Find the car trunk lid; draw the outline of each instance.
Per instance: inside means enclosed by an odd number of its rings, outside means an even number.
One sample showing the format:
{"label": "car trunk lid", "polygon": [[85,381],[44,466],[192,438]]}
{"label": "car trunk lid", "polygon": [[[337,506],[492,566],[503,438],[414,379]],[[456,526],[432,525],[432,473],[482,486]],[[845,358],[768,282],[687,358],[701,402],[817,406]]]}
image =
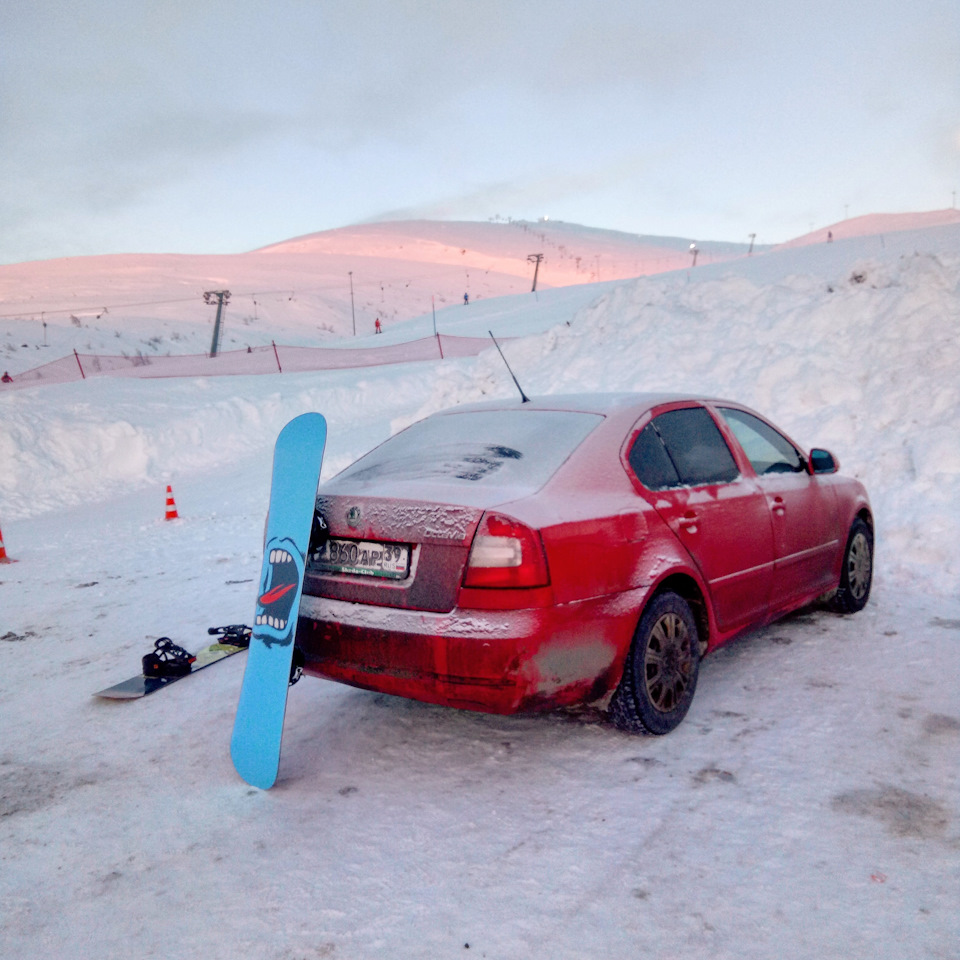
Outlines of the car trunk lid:
{"label": "car trunk lid", "polygon": [[[453,610],[474,533],[483,513],[483,508],[426,501],[340,495],[320,495],[316,507],[326,523],[329,538],[337,546],[337,556],[329,548],[313,549],[307,563],[304,590],[306,594],[384,606],[440,612]],[[389,562],[384,564],[382,558],[363,556],[374,553],[386,546]],[[375,569],[378,563],[389,568],[385,571]],[[358,571],[368,559],[366,571]]]}

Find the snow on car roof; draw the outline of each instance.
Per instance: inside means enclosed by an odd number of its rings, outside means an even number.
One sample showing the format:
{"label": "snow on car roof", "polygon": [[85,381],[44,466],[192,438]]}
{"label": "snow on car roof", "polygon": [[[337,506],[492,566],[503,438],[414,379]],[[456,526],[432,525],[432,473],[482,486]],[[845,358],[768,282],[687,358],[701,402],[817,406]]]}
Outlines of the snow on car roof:
{"label": "snow on car roof", "polygon": [[599,392],[595,393],[549,395],[534,397],[524,404],[519,398],[483,401],[476,403],[456,406],[436,413],[435,416],[478,410],[541,410],[572,411],[605,414],[626,409],[640,411],[665,403],[687,400],[721,402],[713,398],[681,393],[659,392]]}

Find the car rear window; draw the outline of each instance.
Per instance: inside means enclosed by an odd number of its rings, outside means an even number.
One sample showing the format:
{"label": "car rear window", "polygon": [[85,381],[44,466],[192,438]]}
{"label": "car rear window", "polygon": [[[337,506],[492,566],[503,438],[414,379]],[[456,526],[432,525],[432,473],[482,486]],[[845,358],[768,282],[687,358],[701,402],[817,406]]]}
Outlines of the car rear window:
{"label": "car rear window", "polygon": [[542,487],[583,440],[603,419],[601,415],[568,411],[514,410],[508,411],[470,411],[432,416],[395,435],[342,472],[326,486],[333,493],[337,487],[349,485],[349,491],[385,493],[394,486],[415,483],[420,494],[424,483],[458,486],[463,491],[479,487],[509,487],[511,496],[527,495]]}
{"label": "car rear window", "polygon": [[696,486],[731,482],[738,477],[739,471],[722,435],[707,410],[701,407],[675,409],[659,415],[644,428],[631,449],[629,461],[641,482],[650,490],[660,490],[678,486]]}

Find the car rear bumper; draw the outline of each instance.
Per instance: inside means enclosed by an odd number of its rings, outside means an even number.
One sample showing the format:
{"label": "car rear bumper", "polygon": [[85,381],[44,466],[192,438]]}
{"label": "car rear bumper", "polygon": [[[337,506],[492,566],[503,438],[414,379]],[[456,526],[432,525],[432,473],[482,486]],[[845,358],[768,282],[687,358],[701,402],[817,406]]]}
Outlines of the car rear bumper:
{"label": "car rear bumper", "polygon": [[297,641],[305,656],[305,673],[367,689],[448,706],[502,714],[549,708],[599,699],[617,684],[642,604],[641,591],[544,608],[502,611],[456,609],[448,613],[401,610],[304,595],[301,605]]}

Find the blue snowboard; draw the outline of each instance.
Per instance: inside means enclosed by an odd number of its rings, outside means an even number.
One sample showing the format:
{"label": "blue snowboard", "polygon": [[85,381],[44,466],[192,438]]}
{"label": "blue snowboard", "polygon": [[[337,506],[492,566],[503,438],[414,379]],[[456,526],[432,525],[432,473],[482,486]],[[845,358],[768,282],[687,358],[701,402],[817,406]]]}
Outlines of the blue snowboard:
{"label": "blue snowboard", "polygon": [[252,635],[231,742],[231,755],[237,772],[250,784],[266,790],[274,784],[278,771],[284,715],[292,663],[305,562],[312,527],[318,483],[326,436],[326,421],[319,413],[306,413],[294,419],[282,429],[275,446],[271,490],[263,563]]}

